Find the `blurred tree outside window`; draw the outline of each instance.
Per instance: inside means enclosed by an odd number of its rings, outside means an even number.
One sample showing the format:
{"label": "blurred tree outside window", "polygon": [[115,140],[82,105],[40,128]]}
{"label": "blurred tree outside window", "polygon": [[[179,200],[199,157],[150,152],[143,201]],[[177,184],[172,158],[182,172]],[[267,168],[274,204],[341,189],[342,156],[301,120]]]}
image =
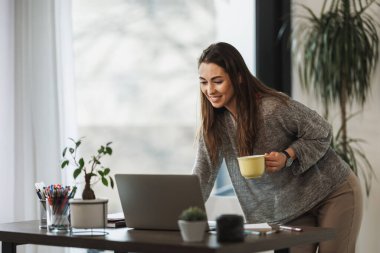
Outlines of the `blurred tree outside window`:
{"label": "blurred tree outside window", "polygon": [[[193,166],[196,152],[194,141],[199,119],[199,92],[197,60],[203,49],[214,42],[223,40],[235,44],[226,37],[229,30],[237,31],[221,23],[229,20],[223,13],[225,6],[230,1],[218,0],[141,0],[137,1],[127,0],[76,0],[72,2],[76,83],[76,96],[79,137],[84,136],[83,155],[92,154],[100,144],[111,141],[114,152],[107,162],[113,173],[190,174]],[[110,198],[109,207],[110,212],[121,209],[116,189],[102,188],[100,184],[95,184],[94,189],[99,197]],[[248,53],[242,52],[249,66],[253,66],[253,24],[246,24],[252,31],[240,34],[250,39],[241,39],[234,35],[234,39],[241,40],[240,48],[248,48]],[[231,184],[223,179],[221,184]],[[238,0],[250,4],[250,1]]]}

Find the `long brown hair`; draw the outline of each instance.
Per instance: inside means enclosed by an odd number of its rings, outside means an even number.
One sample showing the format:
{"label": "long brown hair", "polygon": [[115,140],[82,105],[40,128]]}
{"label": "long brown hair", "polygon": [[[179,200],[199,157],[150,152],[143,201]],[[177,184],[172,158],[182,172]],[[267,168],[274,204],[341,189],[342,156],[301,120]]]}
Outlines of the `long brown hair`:
{"label": "long brown hair", "polygon": [[[273,89],[269,88],[252,75],[245,63],[243,58],[237,49],[228,43],[220,42],[211,45],[203,51],[198,62],[198,68],[203,63],[213,63],[224,69],[224,71],[228,74],[233,86],[237,112],[236,118],[237,126],[237,137],[238,152],[239,156],[252,155],[253,148],[257,133],[258,125],[260,98],[267,96],[272,96],[284,101],[287,101],[287,96]],[[222,126],[221,116],[225,108],[214,108],[203,93],[200,91],[201,103],[201,124],[198,136],[202,135],[204,139],[211,156],[211,160],[215,162],[217,158],[218,148],[221,144],[221,139],[224,134]]]}

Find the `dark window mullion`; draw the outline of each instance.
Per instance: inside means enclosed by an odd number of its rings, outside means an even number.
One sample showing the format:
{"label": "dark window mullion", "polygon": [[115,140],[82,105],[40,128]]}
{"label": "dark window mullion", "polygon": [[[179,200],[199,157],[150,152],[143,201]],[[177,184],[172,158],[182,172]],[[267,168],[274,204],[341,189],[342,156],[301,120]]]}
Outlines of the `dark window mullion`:
{"label": "dark window mullion", "polygon": [[[259,79],[267,85],[278,90],[291,95],[291,61],[290,46],[288,41],[290,28],[290,0],[256,0],[256,74]],[[287,28],[283,36],[279,39],[278,34],[281,28],[286,23]]]}

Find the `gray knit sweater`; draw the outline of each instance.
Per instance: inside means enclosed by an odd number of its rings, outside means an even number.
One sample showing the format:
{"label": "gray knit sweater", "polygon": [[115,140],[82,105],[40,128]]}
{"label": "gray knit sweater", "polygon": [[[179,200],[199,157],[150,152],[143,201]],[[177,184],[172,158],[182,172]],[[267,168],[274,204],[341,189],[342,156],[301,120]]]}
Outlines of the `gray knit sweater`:
{"label": "gray knit sweater", "polygon": [[295,150],[297,158],[290,167],[275,173],[265,173],[260,179],[246,179],[241,176],[237,160],[236,131],[235,123],[227,109],[223,115],[225,133],[223,137],[223,142],[219,150],[219,155],[217,164],[213,166],[203,138],[200,138],[196,160],[193,171],[200,179],[204,200],[207,200],[213,187],[220,166],[224,158],[236,194],[246,218],[249,223],[266,222],[272,222],[285,223],[308,211],[317,204],[345,180],[351,170],[330,147],[332,133],[330,125],[314,111],[298,102],[290,99],[289,104],[285,105],[277,99],[269,97],[261,99],[261,124],[258,130],[258,138],[254,146],[254,154],[262,154],[286,149],[290,146]]}

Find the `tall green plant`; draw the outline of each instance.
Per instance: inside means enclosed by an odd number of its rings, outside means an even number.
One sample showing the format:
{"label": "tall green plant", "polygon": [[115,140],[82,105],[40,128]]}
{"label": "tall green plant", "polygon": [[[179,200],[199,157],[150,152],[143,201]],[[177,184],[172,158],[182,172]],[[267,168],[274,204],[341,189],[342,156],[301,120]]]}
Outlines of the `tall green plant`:
{"label": "tall green plant", "polygon": [[[375,173],[371,164],[364,153],[360,144],[366,141],[362,139],[348,137],[347,142],[347,149],[345,152],[343,148],[342,135],[342,127],[340,127],[332,141],[331,145],[337,153],[352,169],[356,175],[360,174],[364,180],[365,184],[365,189],[367,197],[370,193],[372,178],[375,174]],[[359,113],[355,113],[350,115],[347,119],[347,121],[358,114]],[[364,168],[366,169],[359,169]]]}
{"label": "tall green plant", "polygon": [[[355,103],[364,106],[370,89],[372,73],[376,67],[379,56],[379,38],[376,29],[379,24],[370,11],[372,6],[377,9],[380,5],[379,0],[325,0],[319,16],[308,7],[302,4],[299,5],[306,11],[307,15],[295,17],[295,25],[292,39],[293,51],[298,67],[298,72],[302,86],[308,91],[313,90],[319,97],[323,103],[325,111],[325,117],[328,118],[329,109],[331,104],[339,104],[341,127],[335,138],[335,145],[339,143],[338,147],[341,155],[345,155],[353,151],[358,151],[352,146],[357,144],[357,140],[348,137],[347,128],[348,114],[347,107]],[[351,165],[358,164],[355,156],[349,156],[349,159],[344,159]],[[370,166],[366,173],[371,176],[373,172]],[[370,185],[370,181],[365,178],[366,189]],[[358,155],[368,162],[364,154]],[[357,173],[356,169],[352,169]]]}

